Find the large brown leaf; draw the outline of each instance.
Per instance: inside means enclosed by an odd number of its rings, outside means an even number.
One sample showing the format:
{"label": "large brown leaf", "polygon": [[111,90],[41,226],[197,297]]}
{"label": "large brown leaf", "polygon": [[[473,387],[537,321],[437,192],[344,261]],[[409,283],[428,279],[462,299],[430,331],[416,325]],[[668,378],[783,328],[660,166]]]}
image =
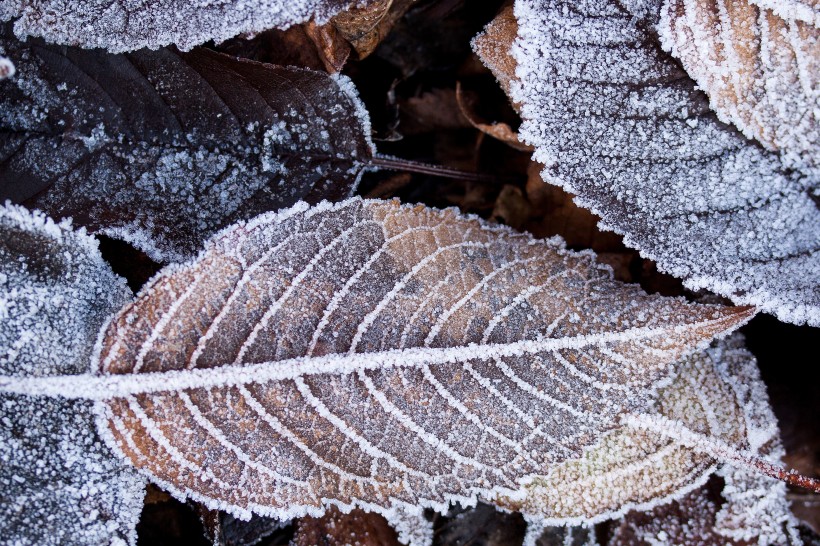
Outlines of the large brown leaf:
{"label": "large brown leaf", "polygon": [[104,435],[132,462],[169,490],[239,514],[259,513],[283,519],[322,512],[327,501],[343,507],[357,505],[389,515],[395,507],[444,507],[452,500],[521,495],[524,481],[569,458],[577,458],[605,432],[617,428],[623,414],[650,410],[658,382],[669,376],[671,363],[750,318],[752,309],[702,306],[643,293],[638,287],[614,282],[607,267],[596,264],[592,253],[570,253],[557,240],[539,241],[472,217],[387,202],[352,199],[337,205],[299,206],[230,228],[211,241],[195,261],[166,269],[109,324],[99,346],[96,376],[4,384],[4,388],[101,399]]}
{"label": "large brown leaf", "polygon": [[796,166],[819,169],[818,152],[820,148],[820,121],[817,107],[820,102],[820,22],[819,3],[810,1],[785,3],[755,0],[669,0],[664,3],[658,28],[664,47],[680,59],[687,72],[709,96],[711,105],[722,121],[736,125],[747,137],[756,139],[769,149],[782,151]]}
{"label": "large brown leaf", "polygon": [[0,82],[0,201],[10,199],[45,211],[54,218],[72,217],[76,223],[132,243],[160,262],[189,258],[212,233],[234,221],[293,204],[298,200],[340,199],[349,196],[373,154],[367,115],[349,79],[317,72],[245,61],[201,49],[186,53],[165,49],[120,55],[47,45],[33,38],[24,43],[6,34],[0,41],[0,50],[17,64],[18,75]]}

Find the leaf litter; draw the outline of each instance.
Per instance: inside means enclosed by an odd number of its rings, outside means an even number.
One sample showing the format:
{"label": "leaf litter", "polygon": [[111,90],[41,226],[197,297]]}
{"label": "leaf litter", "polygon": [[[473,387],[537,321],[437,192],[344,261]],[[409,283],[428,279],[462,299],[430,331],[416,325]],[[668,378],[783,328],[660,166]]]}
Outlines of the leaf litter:
{"label": "leaf litter", "polygon": [[[405,518],[405,522],[404,525],[415,525],[416,527],[420,527],[419,522],[419,518],[415,519],[415,523],[409,523],[407,522],[407,518]],[[755,498],[753,497],[759,496],[760,490],[758,490],[758,492],[751,495],[746,495],[747,500],[750,498]],[[657,536],[653,538],[662,538],[658,534]],[[753,529],[752,531],[746,531],[749,533],[754,533]],[[565,540],[569,541],[569,538],[565,538]],[[742,489],[742,487],[739,487],[738,490]],[[410,521],[413,521],[411,517]],[[754,541],[754,539],[751,540]],[[762,540],[761,543],[763,543]]]}
{"label": "leaf litter", "polygon": [[[195,261],[166,268],[106,327],[95,352],[94,375],[3,379],[3,391],[97,399],[102,437],[154,481],[174,493],[244,517],[254,513],[281,518],[323,514],[327,502],[345,509],[357,506],[383,514],[394,524],[425,505],[443,511],[452,500],[473,504],[479,499],[522,510],[532,523],[578,522],[637,503],[646,509],[691,488],[714,467],[714,443],[723,434],[735,450],[753,449],[777,433],[770,422],[749,422],[741,410],[713,423],[715,407],[725,412],[726,403],[702,401],[736,387],[709,386],[710,366],[682,365],[683,381],[692,381],[675,397],[674,362],[749,319],[749,309],[689,304],[680,299],[644,295],[637,287],[616,283],[590,252],[568,253],[557,240],[539,241],[472,217],[385,202],[354,199],[335,205],[299,206],[231,227],[213,239]],[[537,483],[587,459],[639,476],[652,475],[659,485],[652,490],[620,483],[621,505],[588,507],[588,496],[550,515]],[[691,445],[688,436],[641,429],[656,407],[669,419],[678,419],[705,443]],[[619,434],[643,437],[643,452],[611,446]],[[666,458],[666,474],[658,474],[639,454],[652,458],[653,449]],[[716,360],[731,350],[719,347],[708,358]],[[590,485],[608,489],[610,485],[593,479]],[[699,403],[708,417],[690,407]],[[742,436],[754,426],[763,432]]]}

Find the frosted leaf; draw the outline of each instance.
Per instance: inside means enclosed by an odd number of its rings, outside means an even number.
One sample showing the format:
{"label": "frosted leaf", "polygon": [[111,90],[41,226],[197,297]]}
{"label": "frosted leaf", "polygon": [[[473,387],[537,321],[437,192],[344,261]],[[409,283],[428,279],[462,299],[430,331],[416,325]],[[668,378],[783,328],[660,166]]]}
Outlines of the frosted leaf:
{"label": "frosted leaf", "polygon": [[0,54],[0,80],[12,77],[16,72],[16,68],[12,61],[5,57]]}
{"label": "frosted leaf", "polygon": [[[613,544],[749,544],[770,545],[801,544],[797,531],[797,522],[790,512],[784,483],[740,467],[724,466],[717,472],[726,482],[720,494],[723,502],[718,506],[707,488],[698,489],[667,505],[656,507],[645,515],[631,512],[621,523],[613,539]],[[741,432],[747,448],[776,463],[783,454],[778,427],[753,356],[743,348],[743,336],[735,335],[706,352],[713,374],[704,391],[710,402],[699,411],[689,406],[688,411],[724,421],[723,428],[734,427]],[[719,384],[724,391],[722,398],[709,391]],[[724,411],[728,408],[732,410],[728,419]],[[703,396],[701,392],[693,391],[691,395]],[[664,411],[669,416],[675,416],[672,412]]]}
{"label": "frosted leaf", "polygon": [[[790,510],[790,504],[786,496],[786,485],[782,482],[742,468],[726,465],[717,472],[726,482],[721,494],[726,501],[716,515],[716,532],[737,541],[756,541],[760,544],[800,544],[796,528],[798,524]],[[733,336],[726,344],[725,352],[717,361],[716,368],[722,380],[730,386],[744,414],[748,447],[770,461],[779,462],[785,454],[781,441],[776,419],[770,406],[767,392],[752,355],[743,349],[739,336]]]}
{"label": "frosted leaf", "polygon": [[647,410],[673,362],[746,321],[754,310],[689,304],[685,300],[646,295],[638,287],[613,281],[610,269],[595,263],[593,254],[567,252],[559,240],[540,241],[473,217],[386,202],[351,199],[338,204],[301,205],[228,228],[209,242],[195,261],[166,268],[107,326],[96,358],[98,375],[1,382],[3,389],[98,399],[104,412],[106,440],[168,491],[247,518],[252,513],[283,519],[322,514],[329,503],[345,509],[357,506],[389,516],[395,506],[446,508],[449,502],[523,493],[522,482],[557,462],[579,456],[626,413]]}
{"label": "frosted leaf", "polygon": [[[619,516],[631,509],[638,511],[653,510],[652,525],[640,523],[641,532],[653,536],[666,532],[670,540],[659,540],[661,544],[699,543],[691,537],[686,540],[685,533],[694,533],[694,537],[712,537],[719,545],[729,538],[740,541],[749,540],[763,544],[785,544],[794,539],[796,522],[789,512],[785,484],[742,468],[727,466],[718,471],[727,481],[722,493],[726,501],[720,509],[698,488],[716,468],[716,461],[708,454],[644,431],[625,427],[607,435],[580,459],[559,464],[544,476],[533,479],[526,497],[520,501],[500,499],[501,507],[522,511],[537,525],[592,523]],[[679,420],[692,430],[750,450],[777,463],[782,453],[778,428],[753,356],[743,347],[743,337],[736,335],[726,340],[714,343],[712,348],[683,360],[678,365],[678,377],[659,394],[656,411],[668,418]],[[694,526],[686,527],[689,512],[700,514]],[[639,514],[627,517],[628,527],[646,518]],[[634,534],[626,534],[615,542],[635,543]],[[665,504],[672,499],[678,500],[670,505]]]}
{"label": "frosted leaf", "polygon": [[[0,393],[0,533],[4,544],[23,545],[106,545],[119,539],[134,544],[135,526],[141,510],[144,480],[108,450],[95,431],[92,402]],[[0,207],[0,374],[20,377],[87,374],[96,334],[110,314],[132,298],[124,282],[114,274],[100,256],[96,241],[65,223],[57,224],[39,213],[31,213],[19,206]]]}
{"label": "frosted leaf", "polygon": [[769,149],[782,151],[787,163],[811,172],[815,180],[820,176],[820,83],[820,10],[809,2],[778,5],[774,2],[747,0],[720,2],[708,0],[667,0],[662,7],[658,30],[663,47],[680,60],[688,73],[709,96],[710,104],[722,121],[734,124],[748,137],[756,139]]}
{"label": "frosted leaf", "polygon": [[207,0],[196,2],[147,0],[0,0],[0,21],[16,18],[13,31],[20,37],[37,36],[54,43],[89,48],[105,48],[113,52],[121,52],[147,48],[155,49],[175,43],[184,51],[210,40],[220,42],[241,34],[251,34],[274,28],[284,29],[314,19],[322,23],[349,5],[359,3],[352,0]]}
{"label": "frosted leaf", "polygon": [[754,304],[788,322],[820,324],[820,215],[816,202],[820,190],[815,174],[791,170],[778,154],[766,150],[723,123],[709,110],[707,99],[667,53],[662,52],[652,28],[651,2],[629,2],[632,14],[614,0],[566,4],[551,0],[519,0],[514,4],[519,30],[512,52],[518,64],[511,100],[522,105],[521,139],[536,146],[535,159],[547,165],[543,178],[578,196],[576,202],[602,217],[601,226],[624,235],[625,242],[656,262],[662,271],[683,279],[686,286],[694,290],[705,288],[731,298],[735,303]]}
{"label": "frosted leaf", "polygon": [[0,45],[19,68],[17,77],[0,82],[0,133],[5,141],[0,151],[0,199],[8,198],[44,210],[54,218],[72,217],[75,223],[134,244],[158,261],[181,260],[194,254],[208,236],[234,221],[290,205],[299,200],[341,199],[350,195],[372,154],[369,120],[352,83],[347,77],[244,61],[202,49],[187,53],[166,49],[121,55],[46,45],[32,38],[25,44],[7,36]]}

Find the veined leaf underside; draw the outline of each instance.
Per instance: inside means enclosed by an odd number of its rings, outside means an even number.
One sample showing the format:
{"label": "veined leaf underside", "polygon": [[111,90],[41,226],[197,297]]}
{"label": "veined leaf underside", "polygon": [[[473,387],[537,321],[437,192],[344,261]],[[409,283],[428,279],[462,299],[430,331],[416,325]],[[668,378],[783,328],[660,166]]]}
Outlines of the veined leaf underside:
{"label": "veined leaf underside", "polygon": [[559,241],[540,241],[454,212],[355,199],[336,205],[301,206],[230,228],[212,240],[196,261],[167,269],[109,324],[99,348],[99,382],[78,395],[99,398],[104,434],[127,458],[169,489],[241,515],[253,512],[284,518],[322,511],[324,502],[385,512],[398,505],[445,507],[448,502],[494,492],[521,495],[521,481],[557,462],[578,456],[629,411],[639,412],[651,405],[657,383],[667,377],[672,362],[749,318],[751,310],[704,306],[644,294],[639,288],[614,282],[607,267],[596,265],[592,253],[568,253]]}

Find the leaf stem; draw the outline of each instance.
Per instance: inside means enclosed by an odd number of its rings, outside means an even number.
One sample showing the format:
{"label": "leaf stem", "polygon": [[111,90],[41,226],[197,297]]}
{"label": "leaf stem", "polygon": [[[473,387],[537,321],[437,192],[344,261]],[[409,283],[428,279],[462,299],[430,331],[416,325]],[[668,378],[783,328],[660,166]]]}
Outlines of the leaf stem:
{"label": "leaf stem", "polygon": [[660,415],[635,414],[627,414],[622,420],[623,424],[639,429],[652,431],[673,439],[693,449],[712,456],[717,459],[734,464],[785,482],[792,485],[810,490],[816,493],[820,493],[820,480],[802,475],[798,473],[761,458],[759,454],[735,448],[718,439],[691,430],[679,421],[673,420]]}
{"label": "leaf stem", "polygon": [[403,171],[455,179],[462,180],[484,182],[497,182],[499,177],[486,174],[471,172],[448,168],[443,166],[423,163],[405,159],[379,154],[374,154],[370,164],[375,167],[393,170]]}

